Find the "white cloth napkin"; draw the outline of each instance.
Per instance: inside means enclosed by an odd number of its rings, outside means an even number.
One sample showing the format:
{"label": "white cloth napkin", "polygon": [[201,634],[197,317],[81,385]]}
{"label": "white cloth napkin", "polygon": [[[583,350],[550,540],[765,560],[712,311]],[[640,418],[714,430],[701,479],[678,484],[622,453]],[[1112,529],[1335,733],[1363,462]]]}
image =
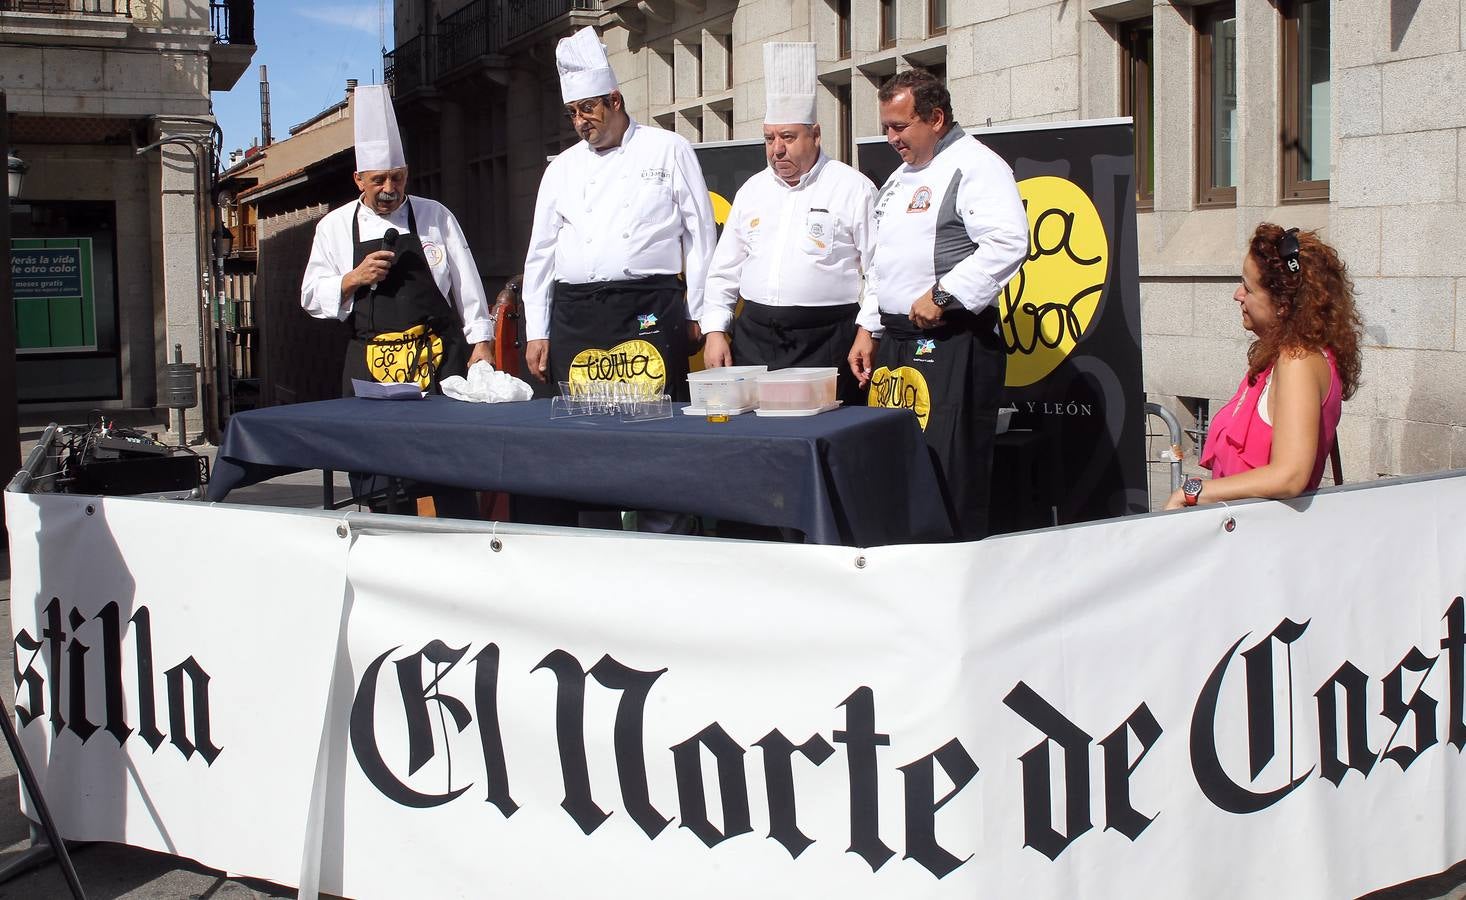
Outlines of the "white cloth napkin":
{"label": "white cloth napkin", "polygon": [[479,361],[470,367],[467,377],[451,376],[443,379],[440,384],[443,394],[453,399],[471,402],[490,403],[531,400],[534,390],[525,382],[504,372],[496,371],[491,364],[485,361]]}

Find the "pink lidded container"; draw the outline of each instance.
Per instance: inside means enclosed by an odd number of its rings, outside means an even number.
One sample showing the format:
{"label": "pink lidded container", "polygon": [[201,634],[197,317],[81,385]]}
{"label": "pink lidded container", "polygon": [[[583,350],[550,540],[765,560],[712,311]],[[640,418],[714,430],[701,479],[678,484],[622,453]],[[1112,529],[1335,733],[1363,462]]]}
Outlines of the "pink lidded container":
{"label": "pink lidded container", "polygon": [[814,413],[834,406],[836,402],[836,382],[838,370],[833,367],[787,368],[758,375],[758,402],[760,411],[796,411]]}

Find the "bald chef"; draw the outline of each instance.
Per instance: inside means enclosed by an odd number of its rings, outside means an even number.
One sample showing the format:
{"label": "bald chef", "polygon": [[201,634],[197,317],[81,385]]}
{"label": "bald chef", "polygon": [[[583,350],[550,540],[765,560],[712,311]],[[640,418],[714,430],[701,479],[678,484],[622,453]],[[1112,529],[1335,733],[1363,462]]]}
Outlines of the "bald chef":
{"label": "bald chef", "polygon": [[708,264],[715,242],[715,224],[706,185],[690,143],[675,133],[637,123],[629,115],[601,41],[590,26],[559,42],[556,53],[565,112],[583,141],[553,159],[541,180],[524,274],[525,368],[538,378],[575,383],[630,382],[686,400],[688,354],[701,337],[698,325]]}
{"label": "bald chef", "polygon": [[408,197],[405,187],[408,171],[391,97],[384,84],[357,87],[353,105],[358,199],[327,214],[318,224],[301,288],[303,309],[316,318],[344,320],[352,330],[343,372],[343,394],[352,395],[352,379],[391,383],[415,382],[427,391],[448,375],[464,375],[471,363],[490,359],[494,323],[478,271],[458,222],[448,209],[434,200]]}

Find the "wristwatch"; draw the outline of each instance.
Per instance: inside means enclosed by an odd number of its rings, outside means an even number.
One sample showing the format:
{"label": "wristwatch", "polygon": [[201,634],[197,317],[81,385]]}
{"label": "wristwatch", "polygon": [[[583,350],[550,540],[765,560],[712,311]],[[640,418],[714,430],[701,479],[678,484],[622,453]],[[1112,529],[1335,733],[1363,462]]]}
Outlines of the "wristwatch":
{"label": "wristwatch", "polygon": [[1182,490],[1184,497],[1184,502],[1186,506],[1193,506],[1197,505],[1203,486],[1203,480],[1198,477],[1188,477],[1183,484]]}
{"label": "wristwatch", "polygon": [[955,300],[955,296],[946,291],[939,285],[935,285],[932,290],[932,302],[939,308],[944,309]]}

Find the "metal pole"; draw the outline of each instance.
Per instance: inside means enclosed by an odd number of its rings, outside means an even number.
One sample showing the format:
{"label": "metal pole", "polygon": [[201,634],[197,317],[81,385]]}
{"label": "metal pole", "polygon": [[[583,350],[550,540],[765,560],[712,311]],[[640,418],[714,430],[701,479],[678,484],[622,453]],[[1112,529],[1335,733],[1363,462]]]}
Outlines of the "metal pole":
{"label": "metal pole", "polygon": [[[179,435],[178,446],[182,448],[187,446],[186,418],[186,408],[175,408],[179,418]],[[184,362],[183,357],[181,343],[174,343],[174,363],[181,364]]]}

